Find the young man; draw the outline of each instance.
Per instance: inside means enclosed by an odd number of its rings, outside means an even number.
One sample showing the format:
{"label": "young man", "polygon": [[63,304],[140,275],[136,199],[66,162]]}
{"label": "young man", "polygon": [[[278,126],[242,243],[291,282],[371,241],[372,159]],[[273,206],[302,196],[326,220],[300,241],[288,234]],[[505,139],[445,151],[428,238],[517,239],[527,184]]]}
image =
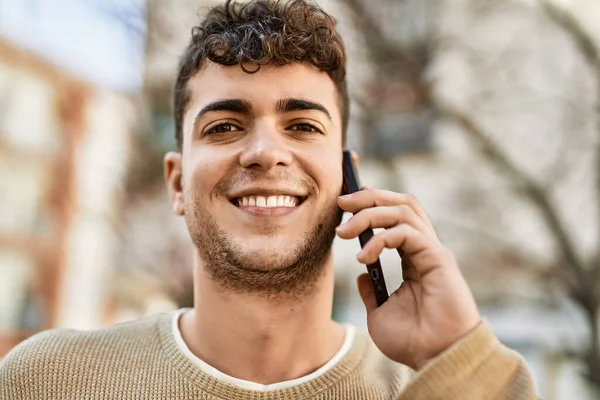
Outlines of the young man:
{"label": "young man", "polygon": [[[194,33],[180,63],[174,91],[174,114],[179,151],[165,155],[165,175],[174,213],[184,217],[196,248],[194,256],[194,308],[86,332],[59,330],[42,332],[13,349],[0,366],[0,396],[1,400],[63,398],[110,399],[535,399],[530,375],[520,356],[501,345],[486,322],[481,320],[473,298],[450,251],[441,244],[431,224],[414,196],[366,188],[352,195],[340,197],[342,182],[342,155],[349,113],[344,47],[330,17],[313,4],[301,0],[286,2],[260,0],[244,5],[229,3],[213,8]],[[334,275],[330,246],[335,235],[352,240],[368,227],[387,229],[373,237],[357,256],[360,263],[373,263],[384,247],[399,249],[405,281],[381,307],[377,307],[366,273],[358,277],[358,288],[368,313],[368,333],[331,321]],[[342,210],[357,214],[340,227]]]}

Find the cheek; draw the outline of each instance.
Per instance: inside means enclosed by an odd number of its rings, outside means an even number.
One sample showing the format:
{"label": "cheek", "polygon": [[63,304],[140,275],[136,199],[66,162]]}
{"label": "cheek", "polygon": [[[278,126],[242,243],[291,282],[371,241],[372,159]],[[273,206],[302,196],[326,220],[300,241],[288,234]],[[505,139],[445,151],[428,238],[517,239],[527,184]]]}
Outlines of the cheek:
{"label": "cheek", "polygon": [[223,162],[218,160],[208,154],[202,154],[199,152],[192,157],[188,157],[184,162],[183,172],[184,176],[184,184],[188,187],[184,187],[188,197],[205,202],[209,199],[222,176],[223,171],[228,171]]}
{"label": "cheek", "polygon": [[342,185],[343,177],[341,169],[341,163],[338,167],[337,163],[334,170],[333,165],[330,171],[334,171],[333,173],[331,172],[328,175],[329,179],[328,184],[333,196],[340,196],[342,193]]}
{"label": "cheek", "polygon": [[313,168],[313,175],[317,182],[320,191],[328,197],[337,196],[341,193],[342,181],[342,162],[341,151],[340,154],[336,151],[318,152],[313,153],[311,157],[310,164]]}

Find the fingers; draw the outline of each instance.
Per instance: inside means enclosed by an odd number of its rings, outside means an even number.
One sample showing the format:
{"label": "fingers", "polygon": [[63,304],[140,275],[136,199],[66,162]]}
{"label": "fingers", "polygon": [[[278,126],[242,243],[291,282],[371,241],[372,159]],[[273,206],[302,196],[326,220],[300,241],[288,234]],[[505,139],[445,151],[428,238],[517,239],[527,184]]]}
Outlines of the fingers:
{"label": "fingers", "polygon": [[437,239],[435,232],[416,214],[412,208],[407,205],[403,204],[395,206],[383,206],[364,209],[360,211],[345,223],[336,228],[336,232],[340,238],[347,239],[351,239],[356,237],[369,228],[373,229],[378,228],[390,228],[402,224],[408,224],[435,240]]}
{"label": "fingers", "polygon": [[355,167],[358,167],[360,163],[360,157],[357,152],[353,151],[350,151],[352,161]]}
{"label": "fingers", "polygon": [[361,210],[379,206],[394,206],[405,205],[411,208],[424,222],[428,226],[432,232],[435,232],[432,224],[418,202],[415,196],[408,194],[400,193],[384,190],[378,190],[365,187],[359,191],[348,195],[338,197],[338,206],[345,211],[352,213],[356,213]]}
{"label": "fingers", "polygon": [[373,290],[372,285],[370,281],[367,273],[365,273],[360,275],[357,279],[357,284],[360,296],[366,308],[367,313],[368,313],[377,308],[376,301]]}
{"label": "fingers", "polygon": [[365,264],[372,264],[377,260],[384,248],[396,248],[402,257],[403,277],[407,280],[420,280],[426,274],[438,267],[456,264],[454,257],[439,241],[431,223],[413,195],[396,193],[391,191],[379,190],[363,187],[360,191],[350,195],[342,196],[338,199],[338,205],[344,210],[355,214],[351,219],[336,229],[337,235],[344,239],[350,239],[358,236],[367,229],[385,228],[386,230],[375,235],[367,242],[357,257],[358,261]]}
{"label": "fingers", "polygon": [[403,281],[419,281],[420,279],[419,275],[416,269],[412,264],[409,259],[407,254],[403,254],[401,263],[402,267],[402,277]]}
{"label": "fingers", "polygon": [[370,264],[375,262],[384,248],[398,248],[405,252],[405,257],[408,257],[407,264],[409,263],[421,278],[434,269],[449,264],[449,261],[453,261],[451,254],[445,247],[438,242],[431,239],[408,224],[402,224],[379,233],[372,237],[357,256],[358,261],[365,264]]}

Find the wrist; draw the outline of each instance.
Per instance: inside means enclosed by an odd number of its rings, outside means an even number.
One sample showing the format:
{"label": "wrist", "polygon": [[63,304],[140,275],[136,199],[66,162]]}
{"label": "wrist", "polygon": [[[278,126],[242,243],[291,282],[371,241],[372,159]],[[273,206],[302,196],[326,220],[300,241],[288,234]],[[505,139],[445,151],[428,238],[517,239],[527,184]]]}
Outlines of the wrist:
{"label": "wrist", "polygon": [[418,371],[422,369],[427,364],[436,358],[450,349],[463,340],[477,329],[477,327],[481,324],[482,320],[478,319],[474,324],[472,324],[467,328],[457,335],[453,335],[454,337],[446,341],[446,345],[442,346],[437,350],[430,353],[416,358],[412,365],[409,365],[413,370]]}

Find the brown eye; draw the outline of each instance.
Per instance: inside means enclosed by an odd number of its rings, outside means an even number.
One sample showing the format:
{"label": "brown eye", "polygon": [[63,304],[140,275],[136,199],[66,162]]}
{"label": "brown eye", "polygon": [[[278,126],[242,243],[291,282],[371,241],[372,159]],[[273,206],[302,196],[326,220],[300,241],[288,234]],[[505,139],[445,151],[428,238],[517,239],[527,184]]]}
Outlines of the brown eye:
{"label": "brown eye", "polygon": [[322,131],[314,126],[314,125],[307,123],[301,123],[295,125],[291,127],[291,130],[309,133],[317,133],[322,134]]}
{"label": "brown eye", "polygon": [[233,132],[241,130],[240,128],[235,125],[231,123],[223,123],[215,126],[206,131],[204,135],[217,134],[219,134]]}

